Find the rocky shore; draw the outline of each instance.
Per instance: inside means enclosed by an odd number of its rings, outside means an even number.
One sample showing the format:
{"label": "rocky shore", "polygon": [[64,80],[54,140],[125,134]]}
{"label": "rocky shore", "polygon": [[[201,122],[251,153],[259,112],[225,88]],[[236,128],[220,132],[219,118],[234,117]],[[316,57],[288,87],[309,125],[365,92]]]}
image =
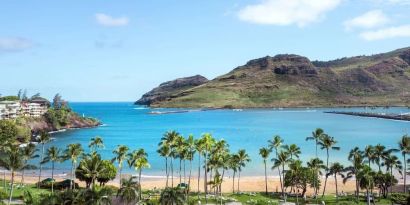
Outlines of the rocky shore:
{"label": "rocky shore", "polygon": [[410,121],[410,114],[394,114],[390,113],[386,114],[387,113],[375,113],[357,112],[349,112],[333,111],[329,111],[331,112],[326,112],[324,113],[336,114],[349,115],[353,116],[368,117],[378,118],[395,120],[408,121]]}

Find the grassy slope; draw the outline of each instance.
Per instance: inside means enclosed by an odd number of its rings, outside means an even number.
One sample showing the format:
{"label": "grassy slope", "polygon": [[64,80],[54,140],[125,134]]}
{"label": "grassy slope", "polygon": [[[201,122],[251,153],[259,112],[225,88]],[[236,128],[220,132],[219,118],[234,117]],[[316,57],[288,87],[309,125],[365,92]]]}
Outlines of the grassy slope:
{"label": "grassy slope", "polygon": [[[321,106],[351,106],[376,105],[380,106],[387,105],[407,105],[406,99],[403,99],[403,93],[410,93],[410,86],[402,86],[408,85],[410,77],[410,67],[405,71],[404,76],[398,77],[384,74],[378,76],[365,69],[382,62],[387,59],[397,57],[399,51],[394,51],[389,53],[367,57],[357,57],[327,62],[328,65],[319,69],[319,73],[318,78],[275,75],[271,69],[261,69],[254,66],[245,65],[238,68],[203,85],[183,91],[175,92],[180,94],[170,100],[151,105],[157,107],[276,107]],[[376,84],[372,87],[358,81],[358,75],[362,75],[367,78]],[[288,65],[290,62],[278,62],[278,65]],[[235,78],[225,79],[235,75]],[[247,75],[241,79],[240,75]],[[390,88],[386,89],[386,85]]]}

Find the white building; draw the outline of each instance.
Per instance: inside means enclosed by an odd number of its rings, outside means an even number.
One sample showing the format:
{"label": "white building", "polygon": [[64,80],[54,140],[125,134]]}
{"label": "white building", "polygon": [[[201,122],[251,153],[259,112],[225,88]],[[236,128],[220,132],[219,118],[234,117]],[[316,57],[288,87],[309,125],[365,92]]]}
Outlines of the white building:
{"label": "white building", "polygon": [[46,113],[47,111],[47,105],[42,104],[38,103],[29,102],[11,101],[0,101],[0,119],[14,119],[20,116],[33,117],[40,117]]}

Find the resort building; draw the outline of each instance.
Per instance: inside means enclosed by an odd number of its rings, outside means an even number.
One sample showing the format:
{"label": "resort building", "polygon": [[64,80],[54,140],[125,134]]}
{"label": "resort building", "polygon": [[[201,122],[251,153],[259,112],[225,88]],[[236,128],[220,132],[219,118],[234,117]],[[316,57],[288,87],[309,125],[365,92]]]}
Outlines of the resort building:
{"label": "resort building", "polygon": [[3,119],[14,119],[20,116],[33,117],[40,117],[46,113],[48,108],[48,105],[44,103],[31,102],[9,101],[0,101],[0,120]]}

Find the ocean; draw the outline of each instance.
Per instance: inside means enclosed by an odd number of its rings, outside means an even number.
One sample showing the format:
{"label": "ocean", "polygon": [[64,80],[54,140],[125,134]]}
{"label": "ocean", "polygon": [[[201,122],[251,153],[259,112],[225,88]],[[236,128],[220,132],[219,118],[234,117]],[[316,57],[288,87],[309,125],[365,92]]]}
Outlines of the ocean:
{"label": "ocean", "polygon": [[[153,109],[141,106],[137,106],[130,102],[122,103],[69,103],[72,108],[81,115],[98,118],[104,124],[100,127],[85,129],[77,129],[53,134],[54,140],[46,146],[56,146],[64,149],[69,143],[80,143],[88,150],[88,143],[92,137],[100,136],[104,139],[105,148],[99,151],[104,159],[109,159],[113,157],[112,151],[119,145],[126,145],[133,149],[145,148],[152,168],[143,171],[144,176],[160,176],[164,175],[165,160],[156,153],[160,139],[166,131],[175,130],[184,136],[191,134],[198,138],[204,133],[210,133],[217,139],[223,139],[227,141],[232,152],[243,149],[250,155],[252,161],[243,169],[243,176],[262,176],[264,172],[262,159],[258,154],[259,148],[267,145],[267,141],[275,135],[280,135],[284,140],[285,145],[294,143],[300,146],[302,153],[300,157],[304,162],[315,156],[315,148],[314,141],[304,141],[317,128],[322,128],[328,134],[336,138],[341,149],[340,151],[330,151],[330,162],[340,162],[348,165],[347,154],[355,145],[362,148],[369,144],[373,145],[380,143],[389,148],[397,147],[397,143],[402,135],[410,132],[410,122],[332,114],[323,113],[326,111],[362,111],[392,113],[409,113],[410,109],[403,107],[393,107],[388,109],[380,108],[373,110],[362,108],[305,108],[273,109],[213,110],[203,111],[193,110],[189,112],[166,114],[148,114],[152,112],[180,111],[182,109]],[[69,172],[70,162],[56,164],[57,172]],[[325,150],[319,150],[319,156],[325,161]],[[195,176],[197,168],[197,156],[193,163]],[[126,168],[124,172],[133,173],[133,169]]]}

